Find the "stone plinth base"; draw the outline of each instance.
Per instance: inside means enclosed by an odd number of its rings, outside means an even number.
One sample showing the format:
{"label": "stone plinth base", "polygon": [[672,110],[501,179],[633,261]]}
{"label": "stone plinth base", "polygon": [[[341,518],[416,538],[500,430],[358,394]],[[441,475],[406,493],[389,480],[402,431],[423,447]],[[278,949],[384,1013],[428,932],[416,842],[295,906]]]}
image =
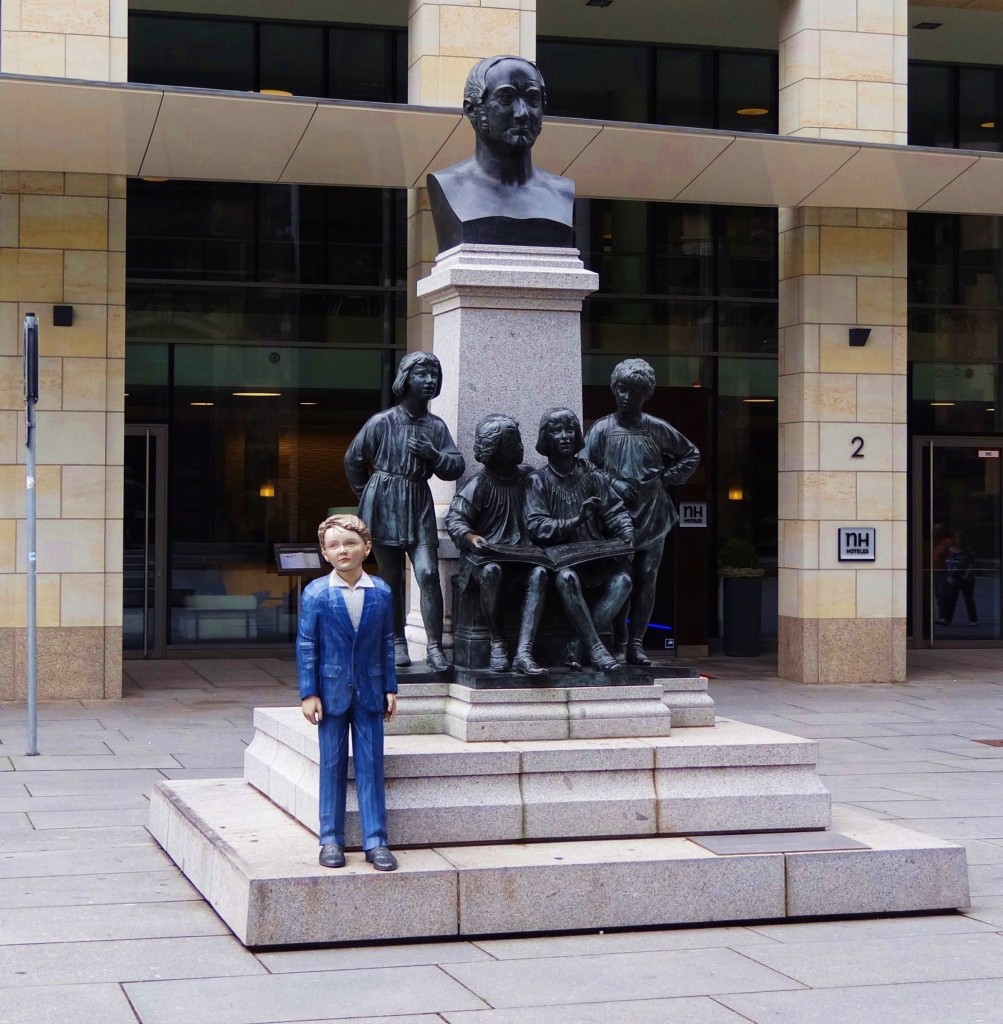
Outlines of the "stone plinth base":
{"label": "stone plinth base", "polygon": [[[37,658],[38,699],[43,700],[120,698],[122,694],[122,630],[120,626],[73,627],[56,626],[37,628]],[[0,700],[24,700],[27,693],[27,630],[22,627],[0,627]]]}
{"label": "stone plinth base", "polygon": [[[576,838],[824,828],[829,824],[830,796],[816,776],[816,743],[743,723],[721,721],[712,729],[683,730],[674,735],[624,739],[530,740],[469,744],[445,735],[390,736],[385,743],[385,766],[389,832],[395,846]],[[245,754],[245,779],[315,834],[318,827],[318,736],[296,707],[255,709],[256,736]],[[351,846],[360,846],[354,787],[349,787],[346,840]]]}
{"label": "stone plinth base", "polygon": [[656,677],[644,685],[602,686],[592,679],[592,686],[562,685],[562,675],[557,673],[529,685],[480,689],[449,681],[410,683],[402,687],[397,717],[386,728],[387,735],[443,733],[466,741],[497,741],[535,739],[599,738],[658,735],[668,735],[672,728],[714,726],[714,703],[708,692],[708,679],[681,668],[677,677],[671,670],[658,669]]}
{"label": "stone plinth base", "polygon": [[906,681],[906,620],[902,618],[864,619],[824,619],[781,616],[778,623],[778,674],[783,678],[809,683],[902,682]]}
{"label": "stone plinth base", "polygon": [[399,872],[376,874],[359,853],[349,853],[347,867],[333,871],[318,866],[316,837],[241,779],[159,782],[151,797],[150,831],[243,943],[252,947],[513,934],[550,931],[764,921],[817,916],[939,910],[966,907],[969,899],[964,848],[842,809],[834,823],[841,833],[866,845],[868,849],[719,856],[683,837],[431,848],[399,851]]}

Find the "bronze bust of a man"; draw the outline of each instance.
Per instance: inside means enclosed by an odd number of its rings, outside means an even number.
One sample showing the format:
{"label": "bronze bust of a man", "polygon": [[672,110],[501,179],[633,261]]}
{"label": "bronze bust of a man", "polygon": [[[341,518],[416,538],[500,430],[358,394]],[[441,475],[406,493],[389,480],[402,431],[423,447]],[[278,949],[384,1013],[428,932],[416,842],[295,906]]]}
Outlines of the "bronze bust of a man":
{"label": "bronze bust of a man", "polygon": [[465,87],[463,109],[475,129],[476,145],[474,157],[427,177],[428,192],[440,253],[464,242],[491,244],[569,247],[574,245],[573,223],[574,181],[533,167],[530,152],[542,128],[545,99],[544,80],[534,63],[516,56],[497,56],[483,59],[472,67]]}

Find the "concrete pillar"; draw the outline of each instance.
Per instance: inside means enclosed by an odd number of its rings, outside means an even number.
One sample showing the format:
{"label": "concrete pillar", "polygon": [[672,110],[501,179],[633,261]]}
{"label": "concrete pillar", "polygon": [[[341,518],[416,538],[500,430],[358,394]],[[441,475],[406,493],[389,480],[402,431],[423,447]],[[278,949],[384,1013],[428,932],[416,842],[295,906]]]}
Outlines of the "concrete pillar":
{"label": "concrete pillar", "polygon": [[[0,700],[25,694],[26,542],[21,326],[29,310],[39,315],[41,399],[38,408],[37,460],[39,697],[46,698],[116,697],[121,695],[122,553],[125,295],[125,178],[101,175],[45,173],[27,167],[0,170]],[[113,81],[127,80],[127,0],[21,0],[0,5],[0,72]],[[73,326],[52,327],[54,304],[73,305]]]}
{"label": "concrete pillar", "polygon": [[[907,565],[906,482],[907,448],[906,214],[902,211],[806,208],[780,211],[779,510],[779,672],[784,677],[807,682],[893,681],[905,679]],[[782,134],[872,142],[906,143],[907,0],[785,0],[781,3],[779,120]],[[872,562],[839,562],[838,527],[863,526],[876,530],[876,559]],[[850,347],[847,333],[855,325],[872,329],[866,347]]]}

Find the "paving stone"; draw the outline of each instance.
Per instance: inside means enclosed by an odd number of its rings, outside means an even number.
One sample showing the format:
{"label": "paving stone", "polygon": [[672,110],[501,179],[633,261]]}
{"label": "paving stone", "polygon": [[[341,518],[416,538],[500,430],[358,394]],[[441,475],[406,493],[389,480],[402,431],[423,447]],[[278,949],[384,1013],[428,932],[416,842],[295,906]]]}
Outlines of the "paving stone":
{"label": "paving stone", "polygon": [[23,783],[33,797],[93,795],[108,792],[128,791],[145,793],[164,777],[156,770],[126,770],[113,772],[92,770],[88,771],[69,771],[54,773],[50,771],[17,773],[19,781]]}
{"label": "paving stone", "polygon": [[76,906],[60,907],[57,913],[39,914],[36,908],[5,909],[0,920],[0,945],[14,945],[30,943],[60,943],[84,941],[218,935],[229,934],[229,930],[212,910],[203,904],[191,901],[157,903],[147,906],[123,902],[96,906]]}
{"label": "paving stone", "polygon": [[[126,847],[131,846],[150,846],[152,841],[147,829],[136,826],[59,830],[53,829],[40,832],[30,828],[5,834],[0,831],[0,853],[12,852],[77,850]],[[23,818],[28,821],[26,813]]]}
{"label": "paving stone", "polygon": [[576,935],[477,940],[476,945],[497,960],[541,958],[668,950],[723,947],[775,941],[767,936],[758,934],[758,929],[738,927],[726,928],[681,928],[657,930],[610,932]]}
{"label": "paving stone", "polygon": [[11,759],[18,772],[108,770],[177,768],[180,763],[168,754],[159,753],[115,754],[109,748],[104,755],[80,755],[44,754],[37,757],[16,756]]}
{"label": "paving stone", "polygon": [[738,1012],[746,1020],[760,1024],[873,1024],[996,1024],[1003,1019],[1000,1013],[1001,982],[996,978],[985,980],[940,982],[924,984],[900,984],[776,993],[763,993],[719,996],[718,1001]]}
{"label": "paving stone", "polygon": [[92,1024],[136,1024],[136,1018],[120,984],[100,984],[53,985],[29,988],[0,988],[0,1020],[5,1024]]}
{"label": "paving stone", "polygon": [[717,1001],[704,997],[678,998],[650,1000],[628,999],[624,1001],[561,1006],[558,1012],[551,1006],[524,1007],[473,1012],[452,1012],[441,1014],[448,1024],[658,1024],[673,1022],[679,1024],[747,1024],[748,1019],[721,1006]]}
{"label": "paving stone", "polygon": [[10,757],[6,756],[0,756],[0,772],[6,772],[14,770]]}
{"label": "paving stone", "polygon": [[244,774],[243,766],[239,765],[232,768],[219,767],[199,769],[165,769],[161,772],[165,778],[169,780],[197,779],[242,778]]}
{"label": "paving stone", "polygon": [[901,936],[885,939],[849,939],[842,941],[791,943],[785,942],[770,946],[751,947],[741,950],[745,956],[809,987],[818,988],[974,979],[990,977],[1003,978],[1003,936],[995,933]]}
{"label": "paving stone", "polygon": [[709,949],[638,953],[443,965],[441,969],[461,982],[493,1007],[552,1006],[568,1003],[591,1003],[605,1001],[615,991],[633,999],[647,999],[735,992],[766,991],[802,988],[800,984],[727,949]]}
{"label": "paving stone", "polygon": [[[834,921],[787,922],[777,925],[751,925],[746,928],[749,932],[782,943],[795,943],[894,938],[928,935],[974,934],[996,930],[991,924],[971,919],[970,912],[965,914],[912,915],[896,917],[857,919]],[[735,936],[728,944],[734,948],[744,946],[745,938]]]}
{"label": "paving stone", "polygon": [[[64,907],[127,903],[194,901],[201,902],[202,896],[173,866],[168,870],[109,874],[96,874],[48,876],[29,878],[0,879],[0,908],[37,907]],[[145,915],[145,910],[134,908],[133,913],[141,920]],[[0,926],[7,919],[0,916]]]}
{"label": "paving stone", "polygon": [[100,811],[53,811],[27,812],[33,826],[37,830],[107,827],[118,825],[143,825],[148,817],[148,810],[144,808],[130,809],[119,809]]}
{"label": "paving stone", "polygon": [[91,850],[84,855],[74,851],[38,851],[0,854],[0,878],[34,877],[52,875],[66,875],[158,870],[170,865],[170,859],[152,843],[144,847],[131,847]]}
{"label": "paving stone", "polygon": [[348,970],[364,968],[430,965],[442,963],[490,960],[492,955],[470,942],[448,942],[348,948],[299,950],[257,954],[259,960],[272,974],[318,971]]}
{"label": "paving stone", "polygon": [[0,988],[28,986],[138,981],[169,978],[242,977],[234,987],[246,984],[249,979],[242,976],[264,974],[264,968],[233,937],[206,937],[160,938],[32,944],[0,947]]}
{"label": "paving stone", "polygon": [[19,833],[32,830],[32,826],[26,814],[22,812],[14,812],[0,814],[0,843],[5,836],[11,833]]}
{"label": "paving stone", "polygon": [[98,794],[70,795],[47,797],[35,797],[31,796],[0,798],[0,813],[65,810],[70,811],[84,810],[129,809],[140,808],[148,805],[147,795],[140,792],[118,792],[112,787],[106,792]]}
{"label": "paving stone", "polygon": [[333,1008],[344,1017],[386,1016],[487,1008],[485,1003],[467,988],[434,966],[413,966],[350,971],[315,972],[306,980],[296,974],[234,979],[212,978],[203,980],[150,982],[145,984],[128,984],[124,987],[143,1024],[268,1024],[329,1018]]}

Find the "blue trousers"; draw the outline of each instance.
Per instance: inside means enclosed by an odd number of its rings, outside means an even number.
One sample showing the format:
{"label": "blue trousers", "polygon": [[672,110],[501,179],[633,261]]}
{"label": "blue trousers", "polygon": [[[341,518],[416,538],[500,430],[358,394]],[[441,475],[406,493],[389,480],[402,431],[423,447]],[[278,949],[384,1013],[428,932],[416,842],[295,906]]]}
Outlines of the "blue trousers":
{"label": "blue trousers", "polygon": [[334,842],[344,848],[348,757],[348,735],[351,728],[352,746],[363,849],[369,850],[388,843],[383,762],[383,714],[366,711],[354,702],[349,711],[340,715],[325,715],[318,724],[318,736],[320,752],[319,801],[320,845]]}

